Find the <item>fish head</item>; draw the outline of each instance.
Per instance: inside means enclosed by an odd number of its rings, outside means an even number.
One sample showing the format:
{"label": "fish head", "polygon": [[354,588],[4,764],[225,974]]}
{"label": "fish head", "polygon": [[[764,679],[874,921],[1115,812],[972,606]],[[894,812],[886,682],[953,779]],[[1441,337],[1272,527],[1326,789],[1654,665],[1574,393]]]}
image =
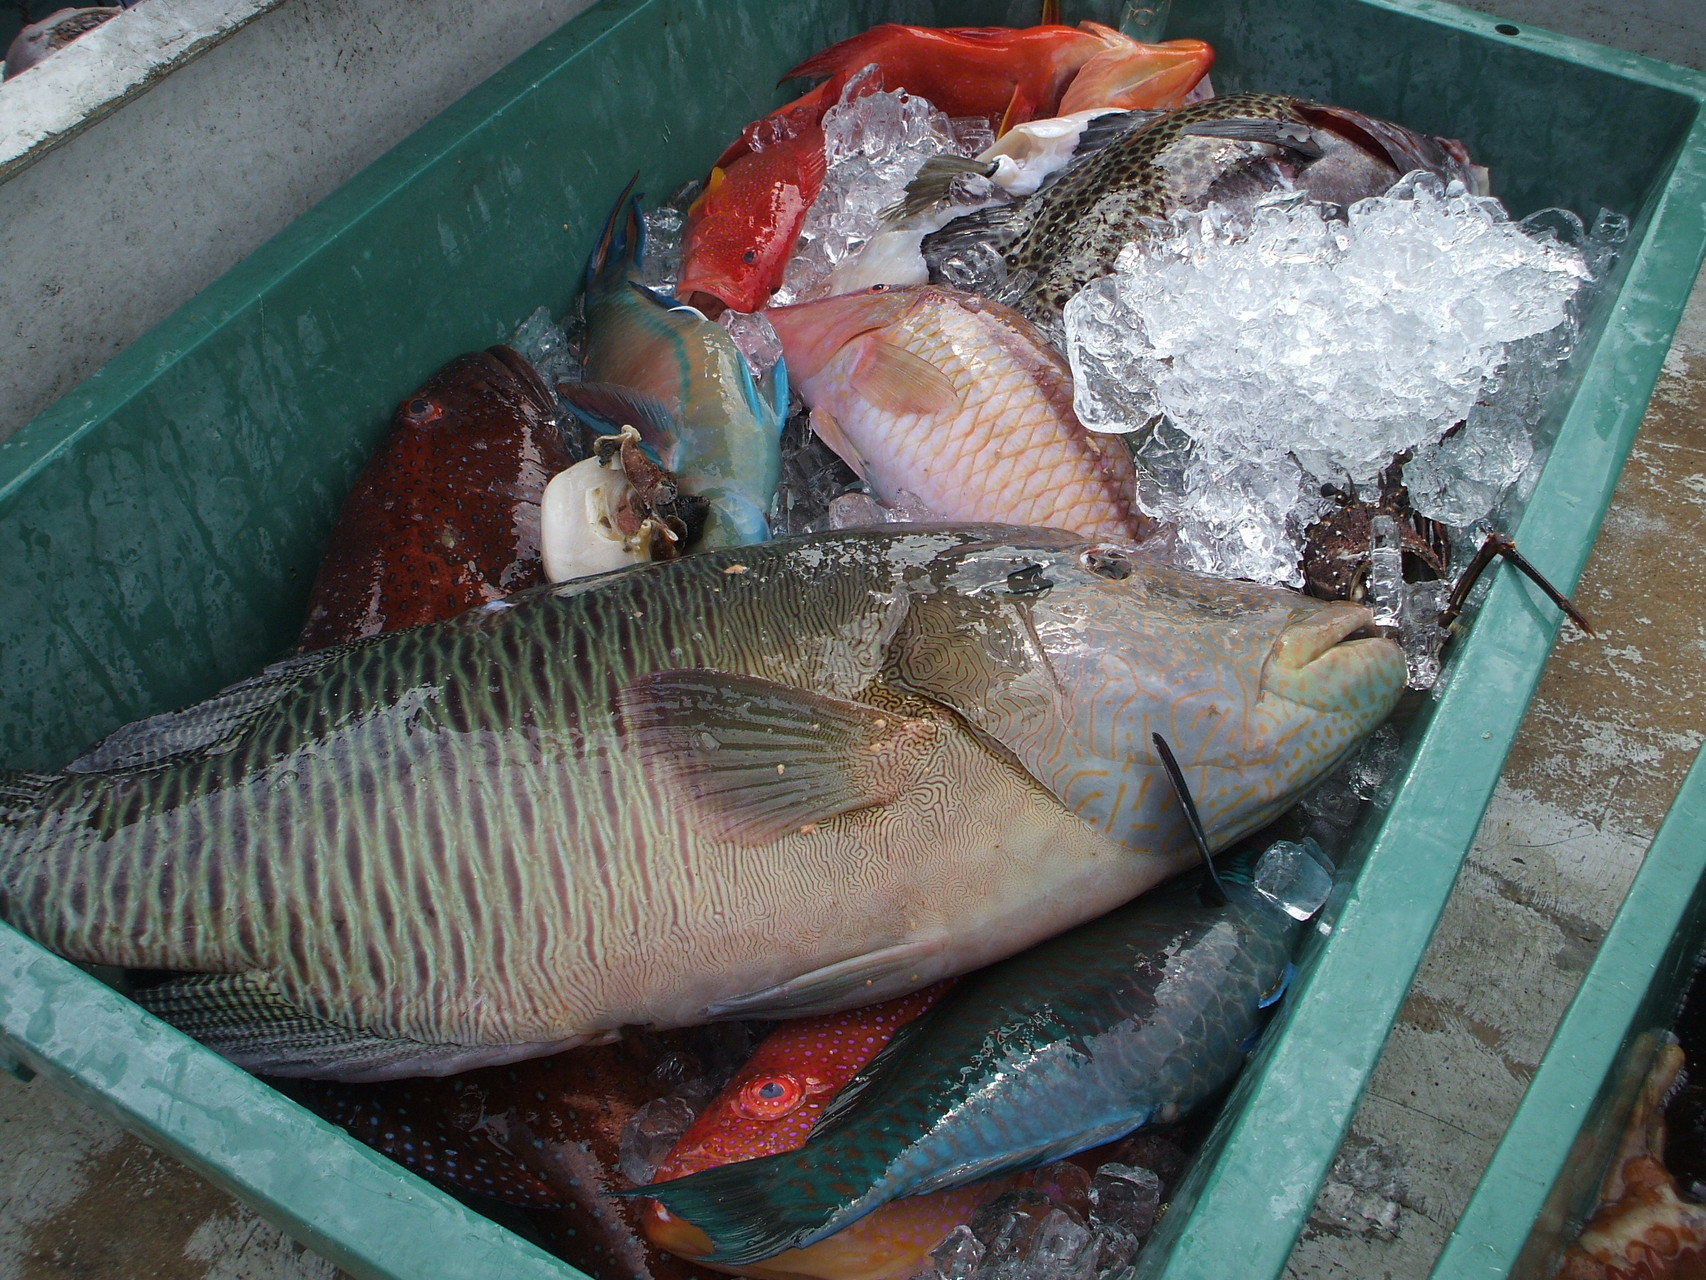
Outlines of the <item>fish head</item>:
{"label": "fish head", "polygon": [[898,683],[946,702],[1003,745],[1071,810],[1134,850],[1183,855],[1190,840],[1151,735],[1163,734],[1181,764],[1212,842],[1218,848],[1274,818],[1330,770],[1390,713],[1406,681],[1405,661],[1397,643],[1371,635],[1372,615],[1363,607],[1161,566],[1133,550],[1060,536],[1052,546],[1038,536],[959,549],[954,558],[952,590],[935,594],[911,611],[894,662]]}
{"label": "fish head", "polygon": [[1205,40],[1181,39],[1148,45],[1113,32],[1109,46],[1085,62],[1070,82],[1061,100],[1059,114],[1064,115],[1087,109],[1111,107],[1127,110],[1177,109],[1210,68],[1214,59],[1213,49]]}
{"label": "fish head", "polygon": [[802,383],[820,373],[845,346],[864,335],[900,322],[944,291],[931,285],[902,286],[875,284],[855,292],[788,306],[767,308],[764,313],[781,340],[790,376]]}
{"label": "fish head", "polygon": [[683,238],[683,263],[676,296],[714,312],[724,307],[743,312],[757,311],[780,284],[804,219],[822,184],[825,160],[822,130],[815,123],[730,159],[727,166],[714,167],[702,193],[688,209]]}

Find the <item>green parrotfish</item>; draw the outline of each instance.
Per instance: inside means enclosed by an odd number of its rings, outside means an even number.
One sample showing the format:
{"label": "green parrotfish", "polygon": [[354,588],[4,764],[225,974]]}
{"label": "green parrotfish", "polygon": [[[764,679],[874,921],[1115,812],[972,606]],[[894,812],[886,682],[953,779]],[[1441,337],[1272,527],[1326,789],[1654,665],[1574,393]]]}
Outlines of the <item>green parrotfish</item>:
{"label": "green parrotfish", "polygon": [[916,1197],[1041,1165],[1118,1138],[1145,1124],[1176,1120],[1232,1078],[1284,987],[1300,923],[1296,914],[1251,887],[1252,857],[1245,853],[1220,873],[1225,898],[1187,886],[1156,893],[964,979],[930,1011],[899,1029],[889,1044],[834,1097],[803,1147],[644,1187],[671,1213],[696,1225],[716,1247],[703,1258],[713,1265],[740,1266],[829,1238],[903,1197]]}
{"label": "green parrotfish", "polygon": [[727,330],[695,309],[649,290],[640,280],[645,234],[638,199],[625,190],[606,224],[587,266],[585,384],[563,384],[559,389],[570,409],[596,429],[614,434],[622,425],[634,425],[663,466],[676,475],[687,492],[710,500],[711,508],[699,546],[709,548],[756,543],[769,537],[767,514],[780,474],[780,435],[789,400],[786,369],[780,362],[760,386]]}
{"label": "green parrotfish", "polygon": [[140,1002],[255,1071],[356,1080],[451,1072],[614,1039],[623,1028],[829,1012],[896,996],[998,959],[1124,902],[1189,864],[1191,847],[1147,735],[1162,730],[1174,745],[1217,847],[1273,817],[1386,717],[1405,681],[1397,645],[1362,636],[1367,610],[1154,566],[1061,532],[996,526],[894,527],[733,548],[516,594],[445,621],[294,657],[193,706],[122,727],[58,774],[0,774],[0,917],[73,960],[177,972]]}

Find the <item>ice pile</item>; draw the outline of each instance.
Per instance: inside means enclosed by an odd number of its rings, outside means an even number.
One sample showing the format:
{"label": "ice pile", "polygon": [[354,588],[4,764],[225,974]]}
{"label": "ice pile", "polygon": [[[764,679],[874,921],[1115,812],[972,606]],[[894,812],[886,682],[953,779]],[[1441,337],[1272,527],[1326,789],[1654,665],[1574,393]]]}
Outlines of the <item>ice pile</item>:
{"label": "ice pile", "polygon": [[[1327,509],[1322,484],[1369,486],[1398,453],[1417,451],[1433,469],[1419,491],[1461,520],[1468,502],[1435,494],[1434,478],[1452,469],[1476,478],[1500,454],[1499,475],[1519,473],[1528,458],[1521,443],[1490,439],[1482,421],[1471,421],[1443,451],[1434,446],[1495,387],[1533,381],[1532,361],[1502,377],[1514,345],[1564,329],[1551,348],[1554,366],[1570,349],[1569,306],[1591,269],[1581,250],[1554,237],[1537,239],[1509,220],[1498,202],[1416,172],[1381,196],[1353,204],[1342,221],[1296,192],[1274,192],[1245,213],[1217,208],[1178,214],[1151,239],[1124,250],[1115,273],[1086,287],[1065,309],[1078,415],[1095,430],[1139,432],[1140,506],[1174,528],[1182,560],[1204,571],[1298,586],[1301,530]],[[1504,485],[1495,477],[1483,484],[1486,513]]]}
{"label": "ice pile", "polygon": [[994,141],[986,121],[952,121],[925,99],[901,90],[883,92],[880,68],[873,64],[860,71],[846,85],[839,100],[824,116],[826,174],[822,187],[806,217],[782,285],[771,300],[778,306],[826,296],[830,276],[838,262],[856,252],[879,230],[882,211],[899,200],[907,184],[928,157],[946,152],[973,156]]}
{"label": "ice pile", "polygon": [[659,1059],[650,1077],[664,1093],[639,1107],[627,1120],[619,1137],[618,1170],[634,1184],[650,1183],[657,1168],[704,1108],[749,1057],[771,1024],[732,1022],[707,1026],[696,1034],[698,1053],[672,1052]]}
{"label": "ice pile", "polygon": [[1115,1280],[1126,1275],[1160,1214],[1167,1187],[1175,1180],[1186,1162],[1182,1150],[1164,1138],[1144,1134],[1117,1145],[1093,1176],[1072,1162],[1062,1161],[1031,1174],[1029,1184],[1002,1194],[979,1210],[968,1225],[959,1226],[932,1251],[932,1261],[915,1280]]}

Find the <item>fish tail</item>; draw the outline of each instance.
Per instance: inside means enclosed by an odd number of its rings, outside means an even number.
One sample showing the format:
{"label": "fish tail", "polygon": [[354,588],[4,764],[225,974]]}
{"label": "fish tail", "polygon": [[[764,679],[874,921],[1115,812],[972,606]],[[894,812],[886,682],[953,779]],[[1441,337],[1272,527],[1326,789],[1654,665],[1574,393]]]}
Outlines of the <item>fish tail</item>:
{"label": "fish tail", "polygon": [[727,1164],[681,1178],[644,1187],[633,1193],[655,1198],[672,1214],[698,1227],[712,1240],[713,1250],[702,1261],[721,1266],[737,1266],[772,1257],[790,1248],[808,1246],[854,1219],[841,1220],[840,1205],[816,1189],[812,1170],[796,1151]]}
{"label": "fish tail", "polygon": [[589,294],[611,290],[627,279],[638,279],[640,266],[643,260],[645,235],[639,195],[635,191],[639,176],[637,172],[624,189],[607,218],[586,268],[586,289]]}

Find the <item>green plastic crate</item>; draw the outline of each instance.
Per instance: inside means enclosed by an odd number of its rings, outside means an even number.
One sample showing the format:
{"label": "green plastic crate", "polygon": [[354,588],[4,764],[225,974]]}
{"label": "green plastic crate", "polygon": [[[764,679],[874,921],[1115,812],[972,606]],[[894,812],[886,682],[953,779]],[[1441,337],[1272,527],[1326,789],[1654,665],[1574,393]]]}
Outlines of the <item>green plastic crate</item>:
{"label": "green plastic crate", "polygon": [[1706,943],[1706,751],[1693,765],[1491,1162],[1433,1270],[1433,1280],[1545,1280],[1594,1207],[1600,1185],[1664,1034],[1676,1017]]}
{"label": "green plastic crate", "polygon": [[[786,97],[772,79],[814,49],[880,20],[950,23],[1032,20],[1032,2],[604,0],[422,128],[0,446],[0,763],[53,769],[118,723],[194,700],[278,657],[294,636],[331,517],[399,399],[450,356],[503,339],[536,306],[567,307],[598,224],[633,172],[655,194],[701,173],[743,122]],[[1566,589],[1578,577],[1706,246],[1706,81],[1679,69],[1418,0],[1196,0],[1178,5],[1171,32],[1214,42],[1218,88],[1296,91],[1466,139],[1518,215],[1549,204],[1629,212],[1634,234],[1572,367],[1575,380],[1541,425],[1551,456],[1513,530],[1530,558]],[[1285,1013],[1236,1089],[1140,1267],[1145,1277],[1271,1277],[1283,1267],[1433,929],[1555,636],[1555,611],[1521,579],[1501,570],[1450,660],[1445,681],[1409,726],[1398,784],[1369,812],[1302,963]],[[18,935],[0,928],[0,1048],[103,1106],[359,1276],[573,1275],[203,1050]],[[1115,19],[1119,5],[1069,3],[1067,18]]]}

